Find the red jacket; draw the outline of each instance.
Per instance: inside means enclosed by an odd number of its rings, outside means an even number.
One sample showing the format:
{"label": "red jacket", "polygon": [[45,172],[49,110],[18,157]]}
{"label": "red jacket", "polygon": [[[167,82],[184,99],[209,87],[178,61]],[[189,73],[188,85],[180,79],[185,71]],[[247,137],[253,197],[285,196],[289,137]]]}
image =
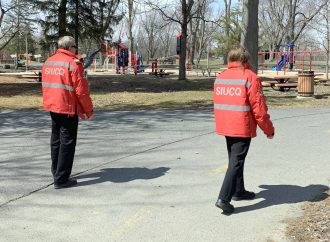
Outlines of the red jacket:
{"label": "red jacket", "polygon": [[239,62],[232,62],[228,64],[228,69],[218,74],[214,84],[214,111],[216,123],[216,131],[219,135],[238,137],[255,137],[257,125],[260,127],[267,136],[271,136],[274,132],[274,128],[269,116],[267,113],[267,106],[262,91],[260,80],[254,72],[250,70],[246,64],[243,68]]}
{"label": "red jacket", "polygon": [[81,118],[90,117],[93,113],[93,105],[89,93],[87,80],[83,76],[83,66],[80,57],[64,49],[58,49],[56,53],[47,59],[42,68],[42,81],[43,103],[43,110],[49,111],[57,113],[73,115],[76,114]]}

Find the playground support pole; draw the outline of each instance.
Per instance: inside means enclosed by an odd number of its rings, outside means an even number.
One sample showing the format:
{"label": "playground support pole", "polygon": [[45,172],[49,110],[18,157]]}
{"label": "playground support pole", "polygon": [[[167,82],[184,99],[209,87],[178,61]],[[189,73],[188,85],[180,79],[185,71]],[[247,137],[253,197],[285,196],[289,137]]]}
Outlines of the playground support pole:
{"label": "playground support pole", "polygon": [[305,55],[305,51],[303,51],[302,62],[302,72],[304,69],[304,63]]}
{"label": "playground support pole", "polygon": [[28,70],[28,46],[27,35],[27,31],[25,37],[26,51],[26,73]]}
{"label": "playground support pole", "polygon": [[284,55],[283,53],[284,57],[283,61],[284,59],[283,67],[282,67],[284,72],[284,76],[286,74],[286,70],[287,66],[286,68],[287,64],[287,57],[286,56],[287,52],[285,53],[284,51]]}
{"label": "playground support pole", "polygon": [[276,70],[278,76],[278,53],[276,56]]}
{"label": "playground support pole", "polygon": [[309,68],[311,72],[312,60],[312,51],[310,49],[310,68]]}
{"label": "playground support pole", "polygon": [[[263,73],[264,72],[264,56],[263,56],[264,54],[261,54],[262,58],[261,58],[261,73]],[[260,64],[258,63],[258,64]],[[265,53],[266,54],[266,53]],[[259,68],[258,69],[259,69]]]}

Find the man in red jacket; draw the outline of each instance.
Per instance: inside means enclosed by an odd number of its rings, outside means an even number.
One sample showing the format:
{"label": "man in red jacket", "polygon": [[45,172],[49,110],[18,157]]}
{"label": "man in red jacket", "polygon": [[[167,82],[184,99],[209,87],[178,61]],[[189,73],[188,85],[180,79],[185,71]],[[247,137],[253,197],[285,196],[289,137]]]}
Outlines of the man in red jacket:
{"label": "man in red jacket", "polygon": [[216,78],[214,85],[214,112],[216,124],[216,131],[219,135],[223,135],[226,139],[229,162],[228,167],[220,192],[218,199],[215,205],[223,210],[223,212],[229,214],[234,212],[234,208],[230,203],[231,200],[246,200],[255,198],[255,193],[245,190],[243,173],[245,158],[249,149],[251,138],[256,137],[257,124],[269,139],[273,138],[274,134],[274,128],[267,111],[267,107],[265,99],[262,92],[262,88],[258,77],[249,67],[249,55],[245,49],[241,47],[236,49],[231,50],[228,55],[228,69],[220,73]]}
{"label": "man in red jacket", "polygon": [[42,68],[42,81],[43,103],[43,109],[50,112],[52,123],[51,146],[51,154],[52,164],[51,169],[54,179],[54,188],[59,189],[73,186],[77,184],[77,180],[70,178],[74,157],[75,149],[77,138],[78,120],[78,116],[83,119],[91,120],[93,116],[93,105],[89,93],[87,80],[83,77],[84,68],[80,57],[76,55],[77,51],[77,47],[74,38],[70,36],[63,36],[58,41],[58,49],[55,54],[48,58]]}

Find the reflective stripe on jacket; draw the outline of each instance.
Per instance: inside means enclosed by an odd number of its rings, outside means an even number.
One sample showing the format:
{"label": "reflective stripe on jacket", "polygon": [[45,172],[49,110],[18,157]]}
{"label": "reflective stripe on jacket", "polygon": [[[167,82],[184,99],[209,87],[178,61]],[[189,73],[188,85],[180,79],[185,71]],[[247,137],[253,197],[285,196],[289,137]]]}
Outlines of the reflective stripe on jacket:
{"label": "reflective stripe on jacket", "polygon": [[91,116],[93,112],[93,107],[89,92],[87,80],[83,76],[83,67],[79,57],[69,51],[59,48],[55,54],[47,59],[42,68],[42,81],[43,103],[43,109],[52,112],[72,115],[76,114],[84,119],[84,115]]}
{"label": "reflective stripe on jacket", "polygon": [[274,128],[267,111],[267,107],[260,83],[260,81],[256,74],[250,70],[247,66],[242,67],[240,63],[236,62],[232,62],[228,64],[228,69],[218,74],[214,84],[214,112],[216,124],[216,131],[219,135],[238,137],[255,137],[257,125],[260,127],[267,136],[271,136],[274,132]]}

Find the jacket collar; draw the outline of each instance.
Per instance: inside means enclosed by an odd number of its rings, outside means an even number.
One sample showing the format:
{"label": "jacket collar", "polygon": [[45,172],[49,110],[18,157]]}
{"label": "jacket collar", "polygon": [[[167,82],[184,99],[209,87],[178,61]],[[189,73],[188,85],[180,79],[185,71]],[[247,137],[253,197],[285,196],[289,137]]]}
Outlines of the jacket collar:
{"label": "jacket collar", "polygon": [[60,48],[55,52],[58,53],[62,53],[69,56],[77,59],[80,60],[82,59],[80,56],[76,55],[69,51],[61,48]]}
{"label": "jacket collar", "polygon": [[228,65],[228,69],[238,68],[241,69],[247,69],[251,68],[249,66],[249,64],[247,64],[247,63],[243,65],[239,62],[229,62]]}

